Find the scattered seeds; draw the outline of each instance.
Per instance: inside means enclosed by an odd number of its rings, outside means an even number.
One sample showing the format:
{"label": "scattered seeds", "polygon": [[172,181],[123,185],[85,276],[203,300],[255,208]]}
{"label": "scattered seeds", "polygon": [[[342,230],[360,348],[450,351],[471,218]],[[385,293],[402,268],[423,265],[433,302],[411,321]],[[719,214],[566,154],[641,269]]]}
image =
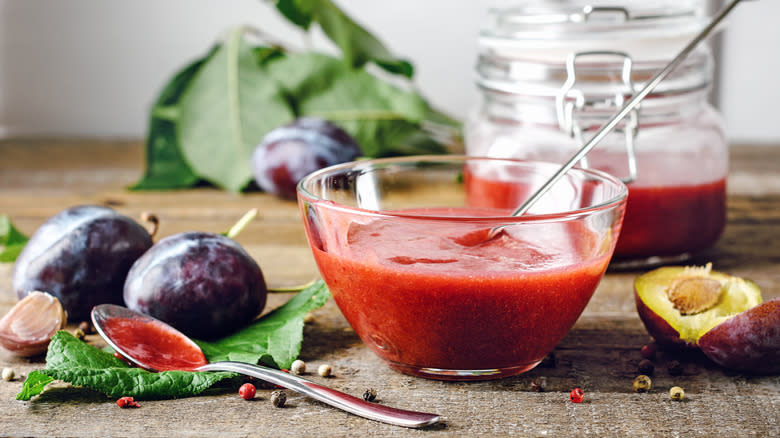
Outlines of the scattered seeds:
{"label": "scattered seeds", "polygon": [[646,359],[644,359],[639,362],[638,366],[638,370],[640,374],[648,375],[652,375],[655,367],[651,361]]}
{"label": "scattered seeds", "polygon": [[678,376],[682,374],[683,370],[682,366],[680,362],[675,360],[676,361],[671,361],[668,365],[668,371],[671,376]]}
{"label": "scattered seeds", "polygon": [[137,408],[142,406],[134,400],[133,397],[120,397],[116,402],[117,405],[121,408]]}
{"label": "scattered seeds", "polygon": [[82,341],[84,341],[86,335],[84,331],[80,329],[76,329],[73,334],[73,336]]}
{"label": "scattered seeds", "polygon": [[543,376],[533,379],[530,385],[531,389],[537,392],[544,392],[546,388],[547,384],[547,378]]}
{"label": "scattered seeds", "polygon": [[546,388],[547,380],[545,377],[541,377],[535,379],[531,381],[530,386],[531,389],[537,392],[543,392]]}
{"label": "scattered seeds", "polygon": [[11,368],[3,368],[2,373],[2,380],[7,381],[12,381],[15,377],[15,371]]}
{"label": "scattered seeds", "polygon": [[318,367],[318,374],[323,377],[327,377],[331,376],[332,372],[332,368],[329,364],[323,364]]}
{"label": "scattered seeds", "polygon": [[300,375],[305,373],[306,371],[306,365],[304,361],[299,359],[294,361],[291,365],[290,370],[293,374]]}
{"label": "scattered seeds", "polygon": [[669,394],[671,399],[676,401],[680,401],[684,399],[685,398],[685,394],[683,389],[679,386],[675,386],[670,389],[670,390]]}
{"label": "scattered seeds", "polygon": [[287,397],[285,392],[281,390],[276,390],[271,393],[270,399],[272,403],[275,407],[280,408],[284,407],[285,403],[286,403]]}
{"label": "scattered seeds", "polygon": [[584,399],[584,392],[581,388],[577,387],[572,390],[569,395],[569,398],[572,403],[582,403]]}
{"label": "scattered seeds", "polygon": [[239,388],[238,392],[241,397],[246,400],[251,400],[255,397],[256,393],[256,388],[253,384],[249,383],[245,383]]}
{"label": "scattered seeds", "polygon": [[94,329],[92,325],[87,321],[81,321],[78,326],[79,327],[77,328],[86,334],[92,334],[94,333]]}
{"label": "scattered seeds", "polygon": [[372,388],[367,388],[363,394],[363,399],[366,401],[372,402],[376,399],[377,393],[376,389]]}
{"label": "scattered seeds", "polygon": [[652,382],[650,378],[646,375],[638,375],[634,380],[633,385],[635,392],[642,393],[650,391],[652,386]]}
{"label": "scattered seeds", "polygon": [[653,344],[648,344],[643,346],[640,350],[640,355],[641,353],[642,357],[646,359],[651,360],[655,359],[657,351],[657,347]]}

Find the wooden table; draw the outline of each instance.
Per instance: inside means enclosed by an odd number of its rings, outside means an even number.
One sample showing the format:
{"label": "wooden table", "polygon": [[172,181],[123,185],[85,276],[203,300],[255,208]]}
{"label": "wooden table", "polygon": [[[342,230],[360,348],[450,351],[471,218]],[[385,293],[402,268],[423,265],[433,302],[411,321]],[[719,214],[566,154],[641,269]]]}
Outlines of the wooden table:
{"label": "wooden table", "polygon": [[[378,389],[378,403],[442,414],[443,422],[425,430],[409,430],[359,418],[290,392],[286,409],[276,409],[268,402],[270,391],[261,389],[255,402],[245,402],[233,391],[177,400],[145,401],[140,409],[119,409],[112,400],[89,390],[56,385],[30,402],[15,401],[23,379],[0,383],[0,435],[49,436],[77,435],[100,436],[251,436],[435,435],[608,436],[780,436],[780,376],[756,377],[725,370],[698,356],[680,358],[664,353],[657,359],[652,392],[637,394],[631,389],[640,358],[639,349],[650,340],[636,314],[632,294],[632,282],[639,272],[608,272],[578,323],[555,350],[557,366],[537,368],[524,375],[497,381],[458,383],[425,380],[393,372],[368,350],[349,327],[332,301],[316,312],[314,322],[306,326],[302,357],[312,369],[325,362],[333,366],[334,378],[309,377],[358,396],[369,386]],[[235,195],[208,188],[171,192],[128,192],[124,187],[140,178],[143,154],[138,142],[35,141],[0,141],[0,214],[7,213],[24,233],[29,235],[48,217],[68,206],[86,203],[107,204],[134,218],[144,211],[155,211],[162,220],[160,236],[187,230],[223,231],[248,209],[258,207],[261,215],[237,239],[258,260],[271,286],[289,286],[307,282],[318,275],[306,243],[296,205],[261,193]],[[729,219],[725,234],[715,248],[694,260],[699,264],[712,260],[716,269],[752,279],[762,288],[765,300],[780,296],[780,147],[733,147],[729,187]],[[0,367],[12,367],[22,376],[44,365],[41,359],[27,361],[0,350]],[[16,300],[10,289],[10,264],[0,265],[0,311],[3,315]],[[587,400],[580,405],[568,402],[567,394],[575,385],[584,388]],[[683,386],[688,397],[684,403],[670,401],[667,390],[674,385]],[[671,377],[666,366],[676,358],[683,364],[683,375]],[[531,391],[532,379],[547,377],[546,392]],[[282,304],[291,295],[273,294],[268,308]]]}

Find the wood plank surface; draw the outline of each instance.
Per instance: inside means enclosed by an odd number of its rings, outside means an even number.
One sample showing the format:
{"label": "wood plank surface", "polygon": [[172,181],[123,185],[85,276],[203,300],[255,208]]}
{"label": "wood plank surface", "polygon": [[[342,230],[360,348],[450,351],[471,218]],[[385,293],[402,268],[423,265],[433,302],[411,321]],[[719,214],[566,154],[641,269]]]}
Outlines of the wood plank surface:
{"label": "wood plank surface", "polygon": [[[410,430],[358,418],[288,391],[288,406],[279,410],[269,403],[270,390],[259,390],[257,400],[248,403],[231,391],[212,391],[202,396],[177,400],[143,401],[141,409],[120,409],[102,394],[58,384],[27,403],[14,400],[26,373],[43,367],[43,358],[19,359],[0,348],[0,367],[13,367],[20,378],[0,384],[0,436],[338,436],[361,435],[400,436],[424,435],[439,436],[780,436],[780,376],[750,376],[722,369],[697,354],[684,357],[663,353],[657,358],[651,393],[637,395],[631,387],[640,358],[639,349],[650,340],[635,312],[631,283],[642,271],[609,271],[574,328],[555,350],[555,366],[541,366],[521,376],[495,381],[460,383],[426,380],[393,372],[362,344],[331,301],[314,313],[315,320],[306,326],[302,357],[312,369],[325,362],[334,368],[334,377],[307,376],[332,387],[359,396],[369,386],[378,389],[378,403],[442,414],[443,422],[425,430]],[[154,211],[161,219],[160,237],[187,230],[223,231],[250,208],[258,208],[261,214],[237,239],[260,264],[271,287],[301,284],[319,276],[304,237],[296,204],[259,193],[236,195],[208,188],[166,192],[129,192],[125,188],[141,176],[143,155],[137,141],[0,140],[0,214],[6,213],[25,234],[31,234],[45,219],[68,206],[86,203],[107,204],[134,218],[144,211]],[[712,261],[716,269],[755,280],[767,300],[780,296],[780,147],[732,147],[727,231],[715,247],[692,261],[699,264]],[[10,289],[11,264],[0,264],[0,314],[5,314],[17,300]],[[575,385],[584,388],[587,397],[582,405],[568,402],[567,394]],[[685,388],[687,400],[681,403],[670,401],[667,390],[675,384]],[[531,390],[532,379],[547,377],[547,391],[539,393]],[[672,377],[666,367],[674,359],[683,364],[683,375]],[[290,298],[290,294],[272,294],[268,308],[274,308]],[[100,340],[94,335],[87,338],[98,346]]]}

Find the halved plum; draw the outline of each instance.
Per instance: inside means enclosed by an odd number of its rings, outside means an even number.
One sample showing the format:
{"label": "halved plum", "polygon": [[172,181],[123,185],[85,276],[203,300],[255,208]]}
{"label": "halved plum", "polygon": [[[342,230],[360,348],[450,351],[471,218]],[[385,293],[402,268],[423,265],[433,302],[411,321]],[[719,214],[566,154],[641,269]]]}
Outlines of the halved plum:
{"label": "halved plum", "polygon": [[634,283],[635,300],[638,313],[649,333],[659,345],[670,347],[695,348],[700,337],[716,326],[732,317],[756,306],[762,302],[760,290],[753,282],[712,270],[709,264],[703,267],[664,267],[656,269],[638,277]]}
{"label": "halved plum", "polygon": [[714,271],[709,264],[703,267],[663,267],[649,272],[637,278],[634,283],[635,300],[638,313],[648,332],[660,346],[678,348],[698,348],[713,361],[725,367],[746,372],[762,374],[780,372],[780,299],[775,299],[762,304],[761,292],[755,283],[741,278]]}

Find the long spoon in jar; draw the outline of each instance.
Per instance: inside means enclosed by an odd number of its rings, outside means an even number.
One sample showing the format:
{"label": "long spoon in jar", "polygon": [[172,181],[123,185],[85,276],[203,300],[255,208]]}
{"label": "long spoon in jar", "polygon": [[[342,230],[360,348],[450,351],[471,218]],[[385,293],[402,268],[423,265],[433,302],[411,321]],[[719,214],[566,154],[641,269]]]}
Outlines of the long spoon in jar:
{"label": "long spoon in jar", "polygon": [[[742,0],[733,0],[718,13],[716,17],[679,52],[674,59],[670,62],[658,73],[617,112],[608,122],[604,124],[594,136],[587,142],[540,187],[523,203],[512,212],[511,216],[522,216],[558,181],[583,158],[619,124],[627,115],[631,113],[649,93],[675,69],[700,42],[707,38],[716,27],[737,5]],[[485,240],[491,240],[503,230],[506,225],[500,225],[490,229]]]}

